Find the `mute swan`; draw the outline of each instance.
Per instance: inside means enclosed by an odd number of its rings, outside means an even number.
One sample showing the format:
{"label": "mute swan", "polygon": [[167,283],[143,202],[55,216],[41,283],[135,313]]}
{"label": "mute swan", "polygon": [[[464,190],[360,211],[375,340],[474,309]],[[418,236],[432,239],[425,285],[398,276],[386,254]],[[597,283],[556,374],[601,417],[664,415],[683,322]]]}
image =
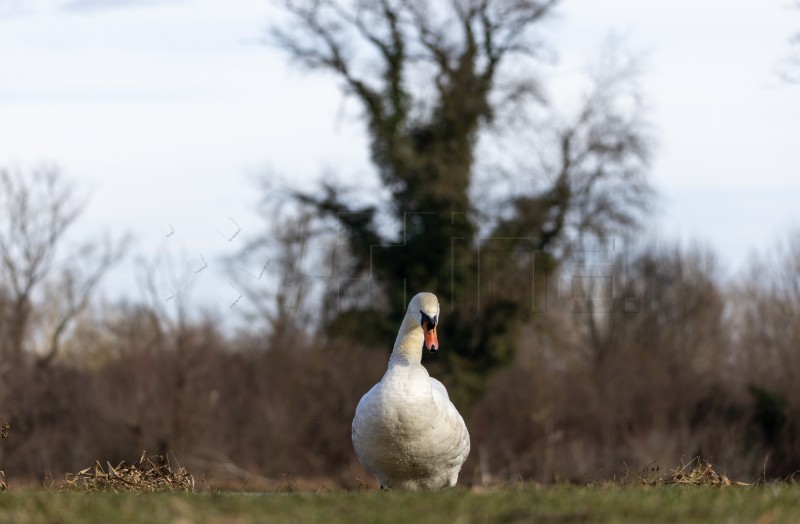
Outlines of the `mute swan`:
{"label": "mute swan", "polygon": [[423,343],[429,351],[434,352],[439,348],[436,330],[440,310],[437,297],[431,293],[424,292],[416,295],[410,302],[396,339],[387,370],[382,379],[365,394],[358,404],[352,426],[352,441],[359,460],[376,478],[382,489],[436,489],[455,485],[460,470],[470,451],[470,441],[468,431],[462,418],[450,400],[445,387],[437,380],[431,377],[421,363]]}

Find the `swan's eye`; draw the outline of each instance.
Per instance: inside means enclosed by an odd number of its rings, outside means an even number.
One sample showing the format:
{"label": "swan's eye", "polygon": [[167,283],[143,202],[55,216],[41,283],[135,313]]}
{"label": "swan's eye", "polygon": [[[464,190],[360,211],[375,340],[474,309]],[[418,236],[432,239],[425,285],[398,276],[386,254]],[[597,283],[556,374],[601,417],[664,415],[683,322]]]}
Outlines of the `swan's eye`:
{"label": "swan's eye", "polygon": [[423,328],[429,331],[436,327],[437,319],[438,315],[435,315],[432,317],[429,316],[422,311],[420,311],[421,317],[421,324]]}

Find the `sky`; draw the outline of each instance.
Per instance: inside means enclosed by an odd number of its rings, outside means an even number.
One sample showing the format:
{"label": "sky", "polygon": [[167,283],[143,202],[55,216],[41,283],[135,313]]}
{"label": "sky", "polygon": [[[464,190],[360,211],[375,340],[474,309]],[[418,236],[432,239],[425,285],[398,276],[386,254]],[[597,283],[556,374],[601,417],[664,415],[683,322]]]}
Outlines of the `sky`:
{"label": "sky", "polygon": [[[0,0],[0,166],[27,169],[43,163],[56,164],[88,193],[90,201],[73,234],[84,238],[109,233],[132,233],[134,254],[150,254],[166,250],[192,271],[208,265],[200,295],[222,307],[237,298],[219,258],[236,253],[247,236],[265,227],[255,210],[261,194],[253,178],[271,172],[298,186],[311,188],[322,172],[335,172],[343,180],[370,175],[367,142],[355,103],[345,100],[332,76],[307,73],[291,65],[280,51],[261,42],[276,13],[269,0]],[[651,179],[661,197],[645,236],[711,244],[731,273],[743,268],[753,253],[767,251],[791,226],[800,226],[800,85],[789,85],[778,78],[792,35],[800,29],[800,10],[792,10],[787,0],[675,0],[668,2],[565,0],[547,27],[547,38],[557,58],[554,84],[565,88],[596,54],[598,46],[610,33],[621,35],[626,45],[646,58],[643,81],[657,141]],[[111,275],[104,290],[111,295],[136,292],[133,256]]]}

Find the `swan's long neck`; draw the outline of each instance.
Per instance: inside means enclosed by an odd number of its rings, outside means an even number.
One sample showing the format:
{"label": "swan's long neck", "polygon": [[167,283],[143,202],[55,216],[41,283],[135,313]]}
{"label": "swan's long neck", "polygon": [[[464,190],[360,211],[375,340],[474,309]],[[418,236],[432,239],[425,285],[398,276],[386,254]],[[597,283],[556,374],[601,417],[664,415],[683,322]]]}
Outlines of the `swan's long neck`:
{"label": "swan's long neck", "polygon": [[396,339],[390,361],[403,360],[410,362],[421,362],[422,356],[422,349],[424,341],[424,334],[421,326],[407,313],[402,323]]}

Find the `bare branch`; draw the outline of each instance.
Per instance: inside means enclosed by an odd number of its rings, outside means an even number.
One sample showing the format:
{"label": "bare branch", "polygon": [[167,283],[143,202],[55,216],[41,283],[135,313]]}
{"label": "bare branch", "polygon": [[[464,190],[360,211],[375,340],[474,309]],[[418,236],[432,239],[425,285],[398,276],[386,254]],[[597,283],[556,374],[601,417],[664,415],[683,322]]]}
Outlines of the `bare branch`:
{"label": "bare branch", "polygon": [[328,69],[338,74],[345,82],[350,90],[360,98],[367,109],[371,119],[379,119],[382,115],[380,99],[377,93],[362,79],[358,78],[352,69],[351,60],[346,54],[342,24],[338,21],[329,19],[331,10],[336,15],[344,10],[334,1],[315,1],[302,4],[288,0],[284,4],[285,9],[296,18],[298,25],[293,31],[274,27],[272,33],[276,43],[309,68],[319,68]]}
{"label": "bare branch", "polygon": [[[789,84],[800,84],[800,31],[789,38],[788,44],[789,48],[788,52],[782,59],[778,69],[777,74],[781,80]],[[800,13],[800,2],[795,1],[791,7]]]}
{"label": "bare branch", "polygon": [[56,315],[57,319],[50,335],[47,349],[38,359],[39,365],[45,365],[51,362],[59,353],[63,338],[78,316],[88,308],[91,299],[102,279],[112,267],[116,265],[125,255],[129,241],[127,236],[115,243],[107,237],[102,245],[91,242],[83,244],[61,270],[55,289],[49,301],[51,305],[62,304]]}
{"label": "bare branch", "polygon": [[[20,359],[26,346],[34,339],[47,339],[45,351],[40,362],[46,364],[56,356],[61,339],[75,317],[85,309],[102,276],[121,258],[124,252],[125,239],[113,247],[109,241],[102,247],[93,241],[72,249],[65,243],[65,235],[82,211],[86,200],[77,194],[74,186],[56,167],[44,166],[27,173],[0,168],[0,291],[9,305],[0,314],[0,355],[13,361]],[[54,328],[51,332],[43,322],[46,317]]]}

